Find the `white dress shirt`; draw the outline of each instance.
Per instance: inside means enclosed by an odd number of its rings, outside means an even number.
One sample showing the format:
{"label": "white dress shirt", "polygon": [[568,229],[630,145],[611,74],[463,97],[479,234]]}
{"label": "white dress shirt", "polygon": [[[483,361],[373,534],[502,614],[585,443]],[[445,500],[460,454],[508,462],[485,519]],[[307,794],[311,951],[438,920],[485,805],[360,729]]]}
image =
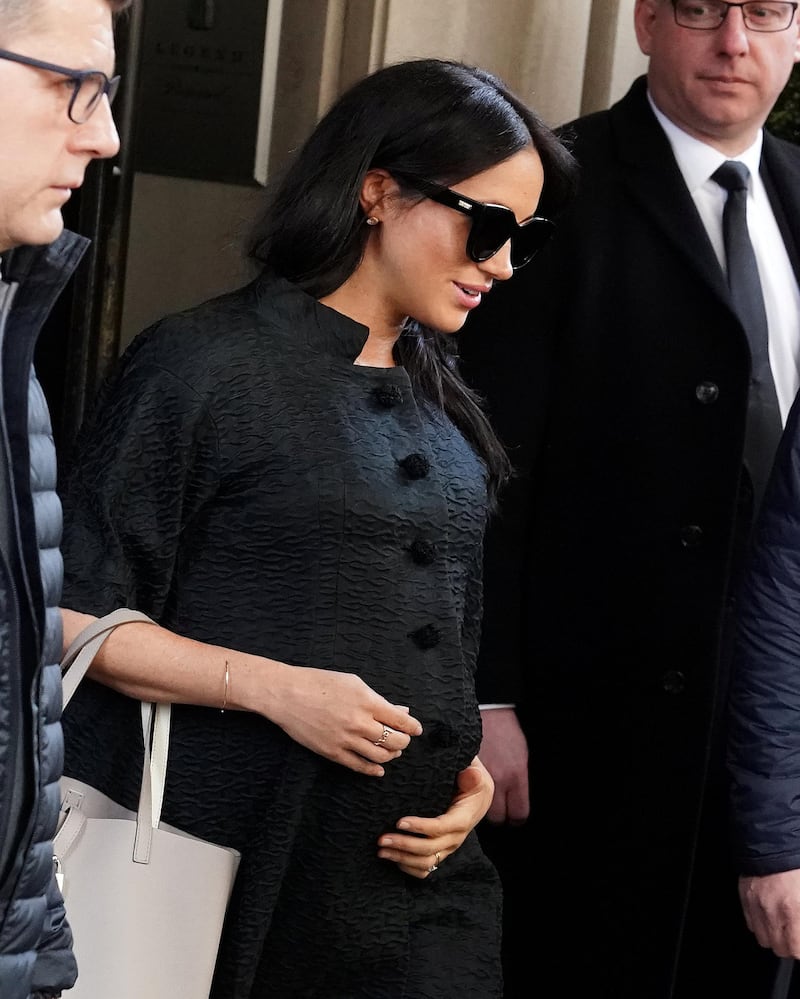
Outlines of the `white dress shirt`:
{"label": "white dress shirt", "polygon": [[[764,133],[760,132],[751,147],[734,158],[746,165],[750,172],[747,206],[748,227],[756,258],[768,322],[770,361],[783,423],[800,386],[800,290],[759,171]],[[695,204],[723,271],[726,267],[722,229],[722,214],[727,192],[710,177],[729,157],[687,134],[660,112],[648,94],[652,108],[670,143],[679,168]]]}

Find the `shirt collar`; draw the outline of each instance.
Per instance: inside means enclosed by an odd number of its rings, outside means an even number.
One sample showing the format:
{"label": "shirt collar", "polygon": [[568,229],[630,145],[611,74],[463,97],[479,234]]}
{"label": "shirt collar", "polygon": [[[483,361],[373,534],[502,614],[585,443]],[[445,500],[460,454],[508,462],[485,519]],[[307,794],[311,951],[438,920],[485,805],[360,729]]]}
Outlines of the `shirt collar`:
{"label": "shirt collar", "polygon": [[[691,136],[676,125],[656,106],[648,89],[648,100],[657,119],[666,134],[681,172],[689,190],[692,195],[707,182],[719,166],[729,158],[713,147]],[[744,163],[750,171],[751,177],[757,176],[759,171],[763,141],[763,130],[759,130],[757,137],[751,146],[733,159]]]}

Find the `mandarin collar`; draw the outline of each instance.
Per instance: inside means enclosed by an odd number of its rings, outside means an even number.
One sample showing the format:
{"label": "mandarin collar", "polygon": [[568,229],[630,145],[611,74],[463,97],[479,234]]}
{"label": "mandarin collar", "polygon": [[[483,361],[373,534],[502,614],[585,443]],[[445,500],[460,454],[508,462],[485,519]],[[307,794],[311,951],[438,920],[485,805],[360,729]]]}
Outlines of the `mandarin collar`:
{"label": "mandarin collar", "polygon": [[269,313],[276,309],[297,325],[296,335],[304,340],[309,349],[321,352],[353,362],[362,351],[370,331],[366,326],[321,303],[296,285],[275,273],[265,271],[256,281],[259,307]]}

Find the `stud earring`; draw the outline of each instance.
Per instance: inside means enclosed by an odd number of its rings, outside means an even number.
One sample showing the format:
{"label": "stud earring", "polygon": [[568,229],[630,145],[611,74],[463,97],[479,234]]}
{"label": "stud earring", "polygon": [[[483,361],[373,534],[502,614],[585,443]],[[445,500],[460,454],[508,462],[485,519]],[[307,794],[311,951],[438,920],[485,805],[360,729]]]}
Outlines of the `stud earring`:
{"label": "stud earring", "polygon": [[366,225],[373,226],[378,225],[380,220],[374,216],[369,216],[366,220]]}

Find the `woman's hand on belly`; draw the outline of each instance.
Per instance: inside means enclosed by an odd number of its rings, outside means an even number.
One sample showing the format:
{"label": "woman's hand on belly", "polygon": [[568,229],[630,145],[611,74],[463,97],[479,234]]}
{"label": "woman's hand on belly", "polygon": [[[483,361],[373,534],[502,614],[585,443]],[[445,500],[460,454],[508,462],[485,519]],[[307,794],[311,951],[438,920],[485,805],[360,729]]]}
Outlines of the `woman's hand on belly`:
{"label": "woman's hand on belly", "polygon": [[394,862],[408,875],[418,878],[427,878],[452,854],[461,846],[469,834],[487,813],[492,800],[494,785],[492,777],[476,756],[470,766],[458,774],[456,794],[446,812],[436,818],[402,817],[396,824],[397,831],[380,836],[378,854],[380,858]]}
{"label": "woman's hand on belly", "polygon": [[314,752],[354,771],[369,776],[383,777],[385,764],[399,757],[414,736],[422,734],[422,725],[405,706],[394,705],[380,695],[355,674],[286,664],[269,661],[272,668],[268,683],[257,670],[250,674],[244,705],[264,715],[280,727],[293,739]]}

